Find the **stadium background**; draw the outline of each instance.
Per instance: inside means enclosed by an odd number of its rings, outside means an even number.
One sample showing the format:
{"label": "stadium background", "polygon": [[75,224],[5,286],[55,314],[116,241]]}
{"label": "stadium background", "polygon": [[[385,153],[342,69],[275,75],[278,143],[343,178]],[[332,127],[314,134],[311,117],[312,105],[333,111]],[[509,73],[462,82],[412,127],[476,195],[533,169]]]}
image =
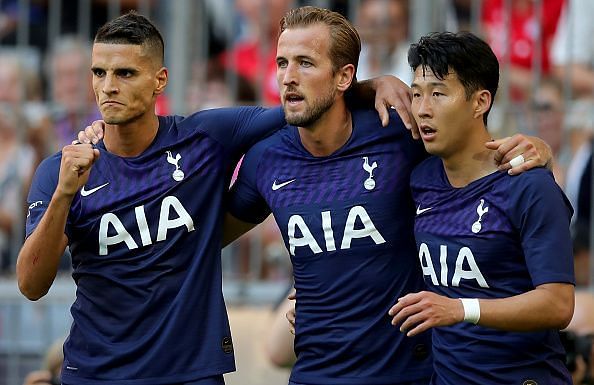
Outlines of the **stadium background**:
{"label": "stadium background", "polygon": [[[27,372],[39,367],[45,350],[55,339],[66,334],[71,320],[68,310],[75,294],[66,255],[61,271],[48,295],[38,302],[28,302],[18,291],[14,276],[14,264],[22,239],[23,220],[26,213],[24,198],[30,173],[40,159],[56,151],[97,115],[90,92],[88,64],[91,37],[103,22],[131,9],[148,16],[160,27],[166,41],[166,64],[171,73],[166,95],[158,103],[159,113],[186,114],[200,109],[240,104],[275,104],[277,100],[274,72],[274,51],[278,20],[288,8],[300,5],[315,5],[334,9],[346,15],[355,23],[363,38],[364,49],[357,78],[361,79],[381,73],[393,73],[409,83],[410,74],[406,64],[406,48],[426,32],[447,30],[470,30],[487,38],[501,59],[501,88],[488,125],[495,138],[520,132],[539,135],[550,143],[556,155],[556,177],[567,192],[578,189],[580,180],[572,183],[571,168],[589,140],[593,121],[592,92],[572,83],[568,64],[562,65],[553,61],[553,46],[570,47],[573,41],[584,37],[570,33],[560,37],[560,22],[572,23],[564,7],[572,6],[569,0],[311,0],[0,0],[0,371],[0,385],[21,384]],[[274,304],[281,300],[290,286],[290,263],[273,222],[268,222],[223,251],[224,289],[232,325],[238,371],[226,376],[227,384],[286,384],[289,371],[273,367],[264,354],[264,341],[272,321]],[[586,261],[591,258],[586,246],[585,258],[579,263],[580,285],[593,287],[594,266]],[[19,156],[2,156],[2,139],[14,137]],[[592,236],[589,220],[577,236],[587,245]],[[558,100],[546,100],[549,84],[560,94]],[[21,170],[9,179],[6,174],[15,167]],[[583,50],[594,51],[594,43],[590,42]],[[539,98],[545,88],[545,103]]]}

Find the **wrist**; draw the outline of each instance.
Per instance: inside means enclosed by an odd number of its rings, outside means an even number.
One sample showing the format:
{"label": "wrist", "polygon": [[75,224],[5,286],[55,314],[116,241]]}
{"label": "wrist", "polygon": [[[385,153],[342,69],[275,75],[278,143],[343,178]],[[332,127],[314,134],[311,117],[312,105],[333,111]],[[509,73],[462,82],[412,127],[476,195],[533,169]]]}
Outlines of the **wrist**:
{"label": "wrist", "polygon": [[54,192],[52,196],[52,202],[70,204],[74,198],[74,195],[75,197],[77,191],[71,192],[63,189],[58,186]]}
{"label": "wrist", "polygon": [[474,298],[460,298],[463,307],[464,313],[463,321],[471,323],[477,325],[480,319],[480,303],[478,299]]}

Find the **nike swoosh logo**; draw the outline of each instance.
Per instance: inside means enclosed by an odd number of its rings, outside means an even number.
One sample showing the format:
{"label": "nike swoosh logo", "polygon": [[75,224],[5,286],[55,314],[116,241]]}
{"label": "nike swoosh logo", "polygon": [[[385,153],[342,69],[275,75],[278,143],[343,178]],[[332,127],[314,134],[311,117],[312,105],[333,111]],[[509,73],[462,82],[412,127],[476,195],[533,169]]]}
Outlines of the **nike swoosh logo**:
{"label": "nike swoosh logo", "polygon": [[101,189],[106,186],[109,185],[109,182],[108,182],[104,184],[91,189],[92,190],[85,190],[85,186],[83,185],[82,189],[80,191],[81,196],[85,197],[90,195]]}
{"label": "nike swoosh logo", "polygon": [[276,191],[294,182],[297,179],[292,179],[278,184],[277,185],[277,180],[274,180],[272,187],[272,191]]}
{"label": "nike swoosh logo", "polygon": [[432,209],[432,207],[428,207],[428,208],[421,209],[421,206],[419,205],[416,210],[416,215],[419,215],[423,213]]}

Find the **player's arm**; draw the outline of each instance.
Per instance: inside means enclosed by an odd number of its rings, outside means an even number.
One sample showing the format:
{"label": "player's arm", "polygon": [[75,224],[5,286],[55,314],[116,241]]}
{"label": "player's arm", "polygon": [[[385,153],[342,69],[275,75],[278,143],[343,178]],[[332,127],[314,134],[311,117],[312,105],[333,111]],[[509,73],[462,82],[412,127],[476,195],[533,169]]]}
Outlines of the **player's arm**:
{"label": "player's arm", "polygon": [[282,367],[291,367],[295,362],[296,358],[294,348],[294,324],[287,324],[288,317],[288,313],[294,314],[295,310],[294,295],[294,290],[291,295],[286,299],[275,309],[273,321],[268,330],[268,334],[266,338],[266,353],[269,359],[275,366]]}
{"label": "player's arm", "polygon": [[358,82],[353,85],[348,95],[350,101],[355,104],[364,106],[373,105],[377,111],[380,117],[383,127],[387,126],[389,119],[389,108],[395,109],[405,125],[411,132],[415,139],[420,139],[417,125],[412,114],[411,106],[412,94],[409,86],[396,77],[389,75],[382,76]]}
{"label": "player's arm", "polygon": [[[390,74],[354,83],[348,94],[349,100],[360,106],[374,106],[380,117],[383,127],[387,126],[389,119],[389,109],[392,108],[396,110],[406,127],[411,130],[414,139],[420,139],[416,123],[412,114],[411,105],[412,97],[410,87],[399,79]],[[255,131],[255,138],[261,138],[280,128],[286,124],[282,118],[282,114],[277,114],[273,108],[261,114],[252,116],[248,114],[238,119],[250,131]],[[103,138],[104,126],[102,121],[95,121],[83,131],[79,132],[77,138],[81,143],[96,143]],[[214,109],[209,112],[214,115],[226,109]],[[240,107],[225,110],[240,111]]]}
{"label": "player's arm", "polygon": [[237,218],[230,213],[226,213],[224,220],[223,229],[223,235],[222,248],[228,245],[253,228],[259,224],[257,223],[251,223],[243,221]]}
{"label": "player's arm", "polygon": [[574,280],[571,236],[569,229],[572,209],[567,199],[552,177],[544,172],[527,173],[521,178],[510,179],[510,184],[504,187],[509,191],[507,215],[514,227],[518,229],[523,251],[523,257],[534,289],[507,298],[487,299],[464,299],[443,297],[434,293],[424,292],[409,294],[401,298],[389,312],[393,318],[392,323],[400,326],[402,330],[407,330],[409,335],[413,335],[432,327],[450,325],[464,321],[477,323],[482,326],[512,331],[523,331],[547,329],[563,329],[568,325],[573,315],[574,301]]}
{"label": "player's arm", "polygon": [[17,259],[16,272],[20,291],[30,300],[36,300],[42,297],[47,293],[55,278],[60,260],[68,242],[65,232],[66,224],[71,204],[76,193],[88,178],[90,168],[99,155],[99,151],[88,145],[71,145],[65,147],[62,152],[58,183],[45,212],[34,230],[25,241],[20,251]]}
{"label": "player's arm", "polygon": [[551,148],[544,140],[536,137],[517,134],[513,136],[487,142],[485,145],[488,149],[495,150],[495,161],[499,166],[499,170],[508,170],[509,175],[516,175],[533,168],[546,166],[549,170],[553,170],[551,161],[553,157]]}
{"label": "player's arm", "polygon": [[[563,329],[568,325],[573,315],[574,299],[574,285],[566,283],[548,283],[537,286],[534,290],[511,297],[494,299],[472,299],[477,303],[464,305],[461,299],[442,296],[432,292],[426,291],[404,295],[389,311],[393,325],[400,325],[400,330],[410,336],[416,335],[433,327],[453,325],[465,321],[465,314],[472,315],[474,310],[470,309],[465,312],[465,307],[478,306],[480,316],[477,324],[486,327],[510,331],[531,331],[549,329]],[[475,322],[467,316],[467,322]]]}

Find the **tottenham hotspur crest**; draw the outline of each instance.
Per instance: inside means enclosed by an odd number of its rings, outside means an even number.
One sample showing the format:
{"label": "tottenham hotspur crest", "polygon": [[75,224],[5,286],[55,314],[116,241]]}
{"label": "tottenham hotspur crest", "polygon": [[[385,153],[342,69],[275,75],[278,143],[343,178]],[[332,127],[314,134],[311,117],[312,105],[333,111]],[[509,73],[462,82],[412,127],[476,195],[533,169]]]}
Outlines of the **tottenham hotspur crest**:
{"label": "tottenham hotspur crest", "polygon": [[478,218],[476,222],[474,222],[471,228],[472,232],[476,234],[480,232],[482,227],[481,222],[481,220],[484,214],[485,214],[489,211],[489,207],[484,207],[484,203],[485,203],[484,199],[481,199],[479,204],[476,210],[478,215]]}
{"label": "tottenham hotspur crest", "polygon": [[174,158],[171,151],[166,151],[167,157],[167,162],[175,166],[175,170],[172,174],[172,178],[176,181],[180,181],[184,179],[185,174],[184,173],[180,168],[179,163],[181,156],[178,152]]}
{"label": "tottenham hotspur crest", "polygon": [[369,177],[364,181],[364,185],[365,189],[369,190],[373,190],[375,187],[375,181],[373,178],[373,173],[374,169],[378,167],[378,163],[374,161],[370,166],[369,160],[367,156],[363,157],[364,160],[363,167],[364,170],[369,173]]}

